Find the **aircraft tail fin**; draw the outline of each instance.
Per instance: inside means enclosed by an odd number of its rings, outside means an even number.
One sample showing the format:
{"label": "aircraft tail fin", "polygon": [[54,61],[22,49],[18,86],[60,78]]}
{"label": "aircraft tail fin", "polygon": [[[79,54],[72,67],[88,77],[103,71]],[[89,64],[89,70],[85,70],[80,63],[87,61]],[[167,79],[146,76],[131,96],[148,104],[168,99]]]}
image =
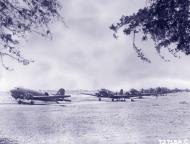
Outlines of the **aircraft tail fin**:
{"label": "aircraft tail fin", "polygon": [[59,95],[64,96],[65,94],[65,89],[61,88],[60,88],[56,94],[57,95]]}

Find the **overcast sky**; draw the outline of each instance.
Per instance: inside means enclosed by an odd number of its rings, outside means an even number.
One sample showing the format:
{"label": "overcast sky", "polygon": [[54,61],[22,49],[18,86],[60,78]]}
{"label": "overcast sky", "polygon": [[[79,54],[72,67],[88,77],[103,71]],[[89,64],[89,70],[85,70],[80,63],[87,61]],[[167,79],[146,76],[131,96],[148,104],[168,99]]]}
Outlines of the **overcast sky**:
{"label": "overcast sky", "polygon": [[53,40],[48,40],[34,34],[32,34],[28,37],[26,42],[22,44],[25,56],[34,59],[36,62],[26,66],[19,65],[15,63],[10,64],[15,70],[11,72],[5,70],[1,67],[0,78],[0,90],[8,90],[18,86],[35,89],[57,89],[61,87],[68,89],[90,89],[107,88],[117,90],[121,88],[125,89],[136,88],[161,86],[190,88],[190,69],[189,64],[190,56],[177,59],[172,57],[164,51],[163,54],[172,62],[164,62],[157,54],[151,41],[146,42],[142,42],[137,38],[137,46],[144,49],[144,53],[151,59],[152,63],[148,64],[140,60],[132,47],[132,39],[130,36],[126,37],[120,33],[118,40],[113,38],[113,32],[108,28],[112,23],[116,23],[122,15],[126,15],[131,14],[140,8],[145,6],[145,0],[78,0],[61,0],[63,7],[63,16],[68,27],[65,27],[63,23],[58,22],[51,26],[53,36]]}

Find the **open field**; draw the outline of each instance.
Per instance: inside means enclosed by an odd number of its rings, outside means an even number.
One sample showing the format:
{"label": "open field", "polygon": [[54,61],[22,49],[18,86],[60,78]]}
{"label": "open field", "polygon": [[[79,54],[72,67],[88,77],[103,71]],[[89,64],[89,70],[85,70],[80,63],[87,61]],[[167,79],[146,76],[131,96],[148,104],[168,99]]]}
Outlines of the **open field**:
{"label": "open field", "polygon": [[17,105],[8,93],[2,93],[0,97],[0,144],[6,143],[7,144],[83,144],[159,144],[159,139],[190,139],[190,93],[181,93],[171,94],[167,96],[155,97],[144,97],[144,99],[135,99],[135,103],[128,100],[125,102],[112,102],[108,99],[100,102],[94,97],[79,95],[73,95],[71,103],[40,105]]}

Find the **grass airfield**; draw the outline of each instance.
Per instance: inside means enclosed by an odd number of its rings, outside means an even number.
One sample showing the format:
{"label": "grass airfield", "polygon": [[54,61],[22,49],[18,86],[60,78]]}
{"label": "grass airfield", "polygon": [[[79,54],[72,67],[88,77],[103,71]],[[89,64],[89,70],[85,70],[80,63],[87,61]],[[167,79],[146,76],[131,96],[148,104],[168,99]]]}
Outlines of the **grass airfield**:
{"label": "grass airfield", "polygon": [[159,144],[159,140],[172,139],[170,140],[179,139],[183,140],[188,138],[190,144],[190,93],[181,93],[169,94],[168,96],[152,97],[145,97],[142,99],[136,99],[132,103],[129,99],[125,102],[113,102],[109,99],[103,99],[100,103],[96,97],[73,94],[71,98],[73,102],[64,102],[60,104],[50,103],[35,105],[18,105],[11,97],[8,93],[1,93],[0,98],[0,144]]}

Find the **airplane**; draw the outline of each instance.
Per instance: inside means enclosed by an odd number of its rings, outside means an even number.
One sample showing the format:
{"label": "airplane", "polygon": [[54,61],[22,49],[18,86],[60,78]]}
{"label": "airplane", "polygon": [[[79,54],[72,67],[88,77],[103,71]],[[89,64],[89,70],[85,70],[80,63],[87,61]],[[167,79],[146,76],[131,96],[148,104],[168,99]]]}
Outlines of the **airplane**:
{"label": "airplane", "polygon": [[[56,94],[49,95],[46,91],[45,93],[38,91],[22,88],[16,88],[10,91],[11,92],[11,96],[16,100],[17,100],[18,104],[32,104],[33,106],[34,102],[35,101],[39,101],[50,102],[54,102],[59,103],[59,101],[70,101],[68,102],[72,101],[64,98],[72,97],[69,95],[65,95],[65,90],[61,88],[61,90],[60,88]],[[27,102],[24,101],[29,101],[29,103]]]}
{"label": "airplane", "polygon": [[144,95],[145,96],[156,96],[156,97],[164,95],[169,93],[170,92],[160,93],[162,92],[158,93],[149,93],[137,92],[139,91],[135,92],[129,92],[123,93],[123,92],[122,88],[119,93],[117,91],[116,93],[106,89],[100,89],[97,93],[91,94],[93,93],[81,93],[81,94],[94,96],[98,97],[99,101],[101,101],[103,97],[104,98],[109,98],[113,100],[111,101],[126,101],[126,99],[131,99],[131,102],[135,102],[134,101],[133,97],[134,98],[142,99]]}
{"label": "airplane", "polygon": [[[98,97],[99,101],[101,101],[103,97],[104,98],[111,98],[113,102],[114,101],[126,101],[126,99],[129,99],[133,97],[139,97],[137,98],[141,99],[143,95],[133,95],[129,93],[127,93],[123,94],[123,92],[117,93],[115,93],[109,90],[105,89],[100,89],[98,92],[93,94],[89,93],[81,93],[81,94],[94,96]],[[131,99],[131,101],[135,101],[133,100]]]}

